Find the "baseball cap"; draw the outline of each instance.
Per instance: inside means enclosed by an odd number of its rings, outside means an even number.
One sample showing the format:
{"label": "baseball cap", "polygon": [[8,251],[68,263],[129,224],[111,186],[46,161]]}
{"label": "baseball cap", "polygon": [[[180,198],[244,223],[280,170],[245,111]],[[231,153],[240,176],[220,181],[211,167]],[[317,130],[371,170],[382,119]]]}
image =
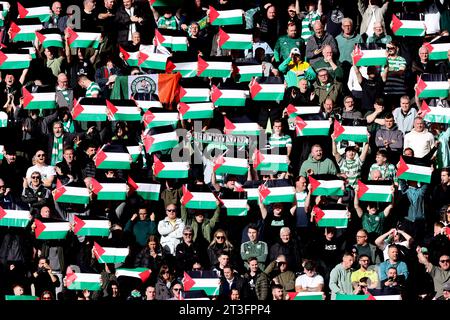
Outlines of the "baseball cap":
{"label": "baseball cap", "polygon": [[292,48],[290,53],[293,54],[301,55],[300,54],[300,49],[295,47],[293,48]]}

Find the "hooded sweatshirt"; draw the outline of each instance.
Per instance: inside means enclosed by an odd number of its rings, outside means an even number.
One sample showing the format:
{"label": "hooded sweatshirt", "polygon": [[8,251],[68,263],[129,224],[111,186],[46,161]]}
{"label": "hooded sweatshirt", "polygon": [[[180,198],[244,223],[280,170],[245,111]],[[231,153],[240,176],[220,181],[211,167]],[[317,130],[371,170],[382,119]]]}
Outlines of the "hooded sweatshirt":
{"label": "hooded sweatshirt", "polygon": [[334,174],[334,176],[337,172],[336,166],[334,164],[331,160],[327,158],[323,158],[320,160],[316,160],[311,156],[313,155],[309,155],[308,159],[303,162],[300,169],[299,175],[306,177],[308,176],[307,172],[305,172],[309,169],[313,169],[314,174]]}

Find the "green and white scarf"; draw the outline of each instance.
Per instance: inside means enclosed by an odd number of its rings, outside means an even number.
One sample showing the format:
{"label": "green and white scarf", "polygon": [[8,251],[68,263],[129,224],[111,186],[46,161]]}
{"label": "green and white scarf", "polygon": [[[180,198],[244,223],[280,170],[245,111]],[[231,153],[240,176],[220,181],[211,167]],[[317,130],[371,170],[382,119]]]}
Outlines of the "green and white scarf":
{"label": "green and white scarf", "polygon": [[61,162],[63,159],[63,136],[62,136],[58,138],[55,135],[54,139],[53,144],[51,161],[51,165],[56,165],[56,163]]}

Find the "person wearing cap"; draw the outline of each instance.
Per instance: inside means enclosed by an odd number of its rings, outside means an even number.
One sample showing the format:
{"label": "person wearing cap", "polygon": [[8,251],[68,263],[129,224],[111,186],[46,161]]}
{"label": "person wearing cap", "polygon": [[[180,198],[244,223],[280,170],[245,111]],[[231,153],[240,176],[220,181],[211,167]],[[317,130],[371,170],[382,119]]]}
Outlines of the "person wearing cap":
{"label": "person wearing cap", "polygon": [[445,283],[444,282],[443,288],[443,292],[442,296],[440,296],[435,300],[450,300],[450,281]]}
{"label": "person wearing cap", "polygon": [[294,86],[298,86],[299,80],[304,79],[308,80],[310,83],[316,79],[316,75],[313,69],[308,62],[302,60],[301,55],[300,49],[296,47],[291,49],[289,57],[284,60],[279,67],[279,71],[286,75],[286,81],[288,87]]}
{"label": "person wearing cap", "polygon": [[291,57],[292,53],[291,49],[295,48],[299,49],[299,54],[304,49],[305,43],[299,34],[297,27],[295,23],[289,23],[287,26],[287,34],[279,37],[275,45],[274,50],[274,54],[273,61],[280,63]]}
{"label": "person wearing cap", "polygon": [[422,251],[422,247],[418,246],[416,250],[419,263],[425,265],[426,271],[432,277],[434,286],[435,294],[435,299],[443,295],[444,288],[447,288],[446,292],[449,290],[450,268],[450,255],[446,254],[440,254],[438,262],[439,266],[432,264],[429,260],[428,256],[424,255],[424,252]]}

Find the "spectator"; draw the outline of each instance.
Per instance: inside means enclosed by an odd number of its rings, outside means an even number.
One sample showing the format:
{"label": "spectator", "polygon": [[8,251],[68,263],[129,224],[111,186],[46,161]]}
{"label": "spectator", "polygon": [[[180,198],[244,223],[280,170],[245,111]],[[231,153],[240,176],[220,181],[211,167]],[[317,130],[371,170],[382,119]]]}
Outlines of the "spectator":
{"label": "spectator", "polygon": [[334,268],[331,272],[330,277],[329,288],[330,286],[332,296],[331,297],[332,300],[335,300],[337,294],[353,294],[353,289],[351,281],[351,275],[353,271],[352,266],[354,262],[354,256],[350,253],[345,253],[342,258],[342,262],[334,267]]}
{"label": "spectator", "polygon": [[314,84],[314,90],[319,99],[319,104],[322,104],[329,97],[333,102],[342,101],[342,96],[343,92],[342,83],[337,81],[332,78],[326,69],[318,70],[317,76],[317,80]]}
{"label": "spectator", "polygon": [[323,292],[324,285],[324,281],[323,277],[316,272],[316,263],[313,261],[309,261],[304,264],[304,273],[296,278],[295,283],[295,292]]}
{"label": "spectator", "polygon": [[158,223],[157,229],[161,237],[161,244],[166,254],[175,255],[175,250],[177,245],[181,242],[183,229],[184,229],[184,223],[181,219],[176,217],[176,205],[170,203],[166,208],[166,217]]}
{"label": "spectator", "polygon": [[55,1],[54,3],[53,1],[51,8],[52,14],[49,20],[45,22],[44,23],[44,28],[58,28],[63,33],[67,26],[68,16],[62,14],[62,6],[61,2],[57,1]]}
{"label": "spectator", "polygon": [[360,268],[352,273],[351,278],[352,283],[354,290],[357,290],[360,283],[362,279],[367,278],[368,289],[376,289],[379,284],[378,275],[374,268],[373,264],[371,266],[371,261],[369,256],[365,254],[359,254],[358,261]]}
{"label": "spectator", "polygon": [[414,120],[414,128],[409,133],[405,134],[404,143],[404,149],[411,148],[414,152],[415,157],[422,158],[430,152],[434,145],[434,138],[432,134],[425,128],[425,124],[422,118],[416,117]]}
{"label": "spectator", "polygon": [[344,65],[345,70],[349,70],[353,63],[351,54],[354,49],[356,44],[358,44],[362,42],[361,36],[353,31],[353,20],[349,18],[343,18],[342,21],[342,33],[336,37],[336,40],[340,54],[339,58],[339,62]]}
{"label": "spectator", "polygon": [[376,21],[373,25],[373,34],[367,38],[367,44],[374,43],[378,45],[386,45],[392,41],[392,37],[389,35],[385,34],[385,29],[382,22],[378,21]]}
{"label": "spectator", "polygon": [[287,59],[283,61],[279,67],[279,69],[282,73],[286,75],[285,78],[288,87],[294,86],[298,85],[299,80],[304,79],[309,80],[307,81],[312,82],[316,77],[315,73],[312,67],[306,62],[301,60],[301,54],[299,48],[292,48],[290,55]]}
{"label": "spectator", "polygon": [[358,0],[358,9],[361,15],[362,15],[362,19],[360,29],[360,35],[367,34],[368,36],[372,36],[374,31],[373,29],[376,22],[380,22],[384,28],[385,26],[384,17],[387,12],[390,2],[386,1],[381,7],[380,1],[376,0],[369,0],[367,4],[364,0]]}
{"label": "spectator", "polygon": [[403,276],[406,280],[409,274],[407,266],[405,262],[398,260],[398,254],[399,254],[397,246],[395,244],[391,244],[388,249],[388,253],[389,259],[383,262],[379,266],[379,277],[382,284],[388,277],[388,269],[394,267],[397,271],[399,276]]}
{"label": "spectator", "polygon": [[240,254],[242,259],[244,263],[245,268],[249,268],[249,264],[248,260],[252,257],[256,258],[258,262],[259,269],[264,270],[265,266],[266,259],[268,254],[268,248],[267,243],[263,241],[259,241],[258,236],[258,227],[254,224],[249,224],[247,233],[249,238],[249,241],[242,243],[240,249]]}
{"label": "spectator", "polygon": [[289,23],[287,27],[287,35],[279,37],[277,41],[274,48],[274,62],[281,63],[291,57],[292,59],[292,53],[294,48],[299,49],[298,54],[301,54],[301,52],[304,52],[304,48],[305,44],[304,41],[298,33],[297,26],[293,23]]}
{"label": "spectator", "polygon": [[306,57],[310,64],[315,64],[319,60],[323,49],[325,45],[330,45],[332,48],[333,54],[337,56],[339,52],[338,51],[338,47],[336,42],[332,35],[329,34],[324,31],[324,26],[319,20],[314,22],[313,28],[314,30],[314,35],[309,38],[306,44]]}
{"label": "spectator", "polygon": [[332,48],[330,45],[324,45],[322,52],[323,57],[322,57],[313,65],[314,71],[318,72],[323,69],[326,69],[331,77],[336,80],[341,82],[344,78],[344,74],[341,66],[341,62],[337,60],[333,55]]}
{"label": "spectator", "polygon": [[328,158],[324,158],[323,153],[322,147],[317,144],[311,147],[311,153],[308,159],[304,161],[301,167],[299,175],[306,177],[313,174],[317,175],[318,174],[336,174],[337,172],[336,168],[332,161]]}

